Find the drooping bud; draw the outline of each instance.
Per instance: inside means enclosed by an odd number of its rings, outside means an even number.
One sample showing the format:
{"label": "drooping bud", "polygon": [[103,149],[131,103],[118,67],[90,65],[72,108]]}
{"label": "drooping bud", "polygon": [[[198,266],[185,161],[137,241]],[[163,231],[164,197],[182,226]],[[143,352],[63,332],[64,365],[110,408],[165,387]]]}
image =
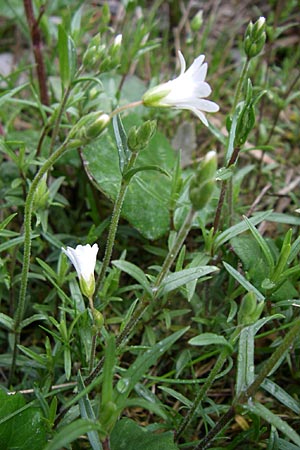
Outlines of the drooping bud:
{"label": "drooping bud", "polygon": [[191,181],[189,189],[189,197],[194,209],[199,210],[205,207],[209,200],[211,196],[215,186],[215,176],[217,168],[217,157],[215,151],[209,151],[200,163],[192,180]]}
{"label": "drooping bud", "polygon": [[127,143],[129,148],[132,152],[137,152],[147,147],[156,130],[156,120],[149,120],[145,122],[139,127],[135,126],[131,127],[128,133]]}
{"label": "drooping bud", "polygon": [[249,59],[254,57],[258,55],[262,50],[266,40],[266,34],[265,27],[266,29],[265,21],[265,17],[260,17],[254,24],[250,22],[246,30],[244,40],[244,50],[246,54]]}

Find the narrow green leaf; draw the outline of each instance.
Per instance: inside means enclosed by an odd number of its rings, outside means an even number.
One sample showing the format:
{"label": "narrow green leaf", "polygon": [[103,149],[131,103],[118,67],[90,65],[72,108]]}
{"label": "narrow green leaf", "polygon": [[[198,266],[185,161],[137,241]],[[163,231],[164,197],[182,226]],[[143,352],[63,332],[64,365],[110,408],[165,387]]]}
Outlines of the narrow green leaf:
{"label": "narrow green leaf", "polygon": [[116,387],[117,391],[115,402],[119,408],[123,403],[137,383],[145,374],[151,366],[155,364],[158,359],[184,334],[185,334],[189,327],[186,327],[174,333],[156,344],[145,352],[139,355],[136,359],[131,365],[123,374],[123,378],[119,380],[119,382]]}
{"label": "narrow green leaf", "polygon": [[254,381],[254,333],[253,326],[248,326],[242,329],[239,337],[238,356],[237,360],[238,362],[237,366],[236,389],[236,395],[238,396],[245,389]]}
{"label": "narrow green leaf", "polygon": [[77,419],[71,423],[60,429],[60,430],[50,442],[46,446],[43,450],[60,450],[72,442],[73,442],[81,436],[95,430],[100,430],[100,425],[96,422],[91,421],[93,420],[83,419]]}
{"label": "narrow green leaf", "polygon": [[[0,247],[0,252],[7,250],[15,246],[23,243],[24,241],[24,236],[22,235],[23,236],[19,236],[1,244]],[[32,239],[38,237],[40,236],[38,234],[33,234],[31,237]]]}
{"label": "narrow green leaf", "polygon": [[162,295],[166,294],[196,279],[203,277],[219,270],[216,266],[201,266],[193,268],[185,269],[178,272],[173,273],[164,278],[159,288],[159,294]]}
{"label": "narrow green leaf", "polygon": [[14,213],[10,215],[0,223],[0,230],[4,230],[6,227],[13,219],[18,213]]}
{"label": "narrow green leaf", "polygon": [[258,301],[263,301],[265,298],[262,293],[255,288],[249,281],[245,279],[243,275],[242,275],[235,269],[232,266],[225,262],[223,262],[223,264],[225,268],[236,280],[242,286],[249,292],[254,292],[257,297]]}
{"label": "narrow green leaf", "polygon": [[59,58],[60,74],[63,87],[65,88],[70,85],[73,80],[75,74],[76,68],[76,51],[74,43],[72,39],[66,32],[63,26],[60,24],[58,27],[58,52]]}
{"label": "narrow green leaf", "polygon": [[277,448],[280,450],[299,450],[299,446],[297,446],[291,443],[280,438],[278,440],[279,447]]}
{"label": "narrow green leaf", "polygon": [[264,239],[255,227],[248,218],[244,216],[245,217],[243,217],[253,236],[259,245],[265,257],[269,267],[270,271],[270,273],[272,273],[274,269],[274,261],[273,256],[270,249],[268,245]]}
{"label": "narrow green leaf", "polygon": [[145,290],[148,293],[153,297],[153,293],[149,283],[143,271],[138,267],[132,263],[122,260],[115,260],[111,262],[116,267],[129,275],[141,284],[141,285]]}
{"label": "narrow green leaf", "polygon": [[[90,401],[87,394],[79,399],[79,407],[82,420],[83,419],[88,419],[94,422],[96,421],[96,417]],[[97,430],[87,431],[88,438],[93,450],[102,450],[102,447]],[[85,387],[80,371],[79,371],[77,376],[78,388],[78,392],[81,393],[85,388]]]}
{"label": "narrow green leaf", "polygon": [[188,342],[191,345],[198,346],[215,345],[226,346],[230,351],[230,352],[234,351],[232,346],[223,336],[212,333],[203,333],[190,339]]}
{"label": "narrow green leaf", "polygon": [[10,317],[3,313],[0,313],[0,324],[4,326],[6,328],[12,331],[14,328],[14,320]]}
{"label": "narrow green leaf", "polygon": [[109,402],[113,402],[113,380],[114,370],[116,355],[116,349],[114,336],[110,335],[107,340],[106,344],[105,353],[105,358],[103,370],[103,378],[102,391],[101,404],[102,406]]}
{"label": "narrow green leaf", "polygon": [[21,345],[18,345],[18,347],[25,355],[34,360],[43,367],[46,367],[47,360],[45,355],[41,355],[36,353],[30,349]]}
{"label": "narrow green leaf", "polygon": [[[248,226],[245,221],[243,221],[227,229],[218,235],[215,240],[214,244],[214,248],[216,249],[234,237],[240,234],[248,229]],[[256,225],[267,219],[272,213],[271,209],[270,211],[266,211],[256,214],[248,220],[254,225]]]}
{"label": "narrow green leaf", "polygon": [[117,145],[118,152],[119,156],[119,165],[121,173],[123,173],[124,169],[126,166],[128,162],[131,152],[127,144],[127,137],[123,124],[119,115],[117,115],[113,117],[113,128]]}
{"label": "narrow green leaf", "polygon": [[274,396],[277,400],[297,414],[300,415],[300,408],[299,401],[296,400],[290,395],[281,387],[271,380],[267,378],[262,382],[261,387],[264,389],[270,394]]}
{"label": "narrow green leaf", "polygon": [[46,320],[46,318],[44,314],[38,313],[39,314],[35,314],[23,320],[20,325],[21,329],[22,329],[27,326],[36,321],[42,321]]}
{"label": "narrow green leaf", "polygon": [[287,423],[277,415],[273,413],[263,405],[257,402],[249,402],[244,408],[248,410],[261,417],[276,428],[276,429],[280,431],[284,434],[297,445],[300,446],[300,437],[298,433]]}

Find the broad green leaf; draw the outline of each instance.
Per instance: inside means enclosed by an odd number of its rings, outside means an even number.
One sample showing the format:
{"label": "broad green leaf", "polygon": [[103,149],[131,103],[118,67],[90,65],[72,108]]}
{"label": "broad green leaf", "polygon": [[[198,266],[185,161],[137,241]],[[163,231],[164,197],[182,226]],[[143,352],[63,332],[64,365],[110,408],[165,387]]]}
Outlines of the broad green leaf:
{"label": "broad green leaf", "polygon": [[212,333],[203,333],[190,339],[188,342],[191,345],[197,346],[216,345],[225,346],[232,352],[233,349],[232,346],[223,336]]}
{"label": "broad green leaf", "polygon": [[[156,239],[162,236],[168,231],[170,223],[170,215],[169,210],[171,194],[171,179],[158,171],[150,170],[136,173],[131,180],[127,190],[121,214],[125,218],[144,236],[149,239]],[[93,143],[87,145],[83,153],[83,158],[85,162],[85,169],[99,190],[114,202],[120,187],[121,179],[119,164],[119,159],[114,136],[110,125],[109,133],[105,133]],[[162,170],[171,173],[175,164],[175,154],[164,135],[157,132],[150,142],[147,148],[139,153],[136,163],[136,167],[153,165],[160,166]],[[124,125],[127,129],[134,125],[142,124],[139,116],[132,114],[124,118]]]}
{"label": "broad green leaf", "polygon": [[164,278],[159,288],[159,294],[163,295],[172,291],[196,279],[203,277],[219,270],[216,266],[201,266],[199,267],[191,268],[182,270],[171,274]]}
{"label": "broad green leaf", "polygon": [[[83,419],[89,419],[95,422],[96,421],[96,417],[90,401],[87,394],[79,399],[79,407],[82,420]],[[87,432],[88,438],[93,450],[102,450],[102,446],[100,441],[98,432],[95,430]],[[85,388],[85,386],[80,372],[78,372],[77,383],[78,381],[78,392],[81,393]]]}
{"label": "broad green leaf", "polygon": [[261,404],[257,402],[248,402],[248,404],[244,406],[244,408],[261,417],[276,428],[276,429],[284,434],[297,445],[300,446],[300,437],[298,433],[286,422],[277,415],[272,412],[267,408]]}
{"label": "broad green leaf", "polygon": [[119,269],[128,274],[141,284],[141,285],[152,297],[153,293],[152,290],[148,281],[143,271],[138,267],[132,263],[129,262],[124,260],[115,260],[111,263]]}
{"label": "broad green leaf", "polygon": [[86,434],[95,430],[100,430],[100,426],[98,423],[88,419],[78,419],[63,427],[59,429],[59,431],[54,437],[42,450],[60,450],[77,439],[82,435]]}
{"label": "broad green leaf", "polygon": [[132,419],[124,418],[117,423],[113,430],[110,438],[111,450],[178,450],[178,448],[174,442],[174,433],[170,431],[162,433],[152,433],[136,424]]}
{"label": "broad green leaf", "polygon": [[9,450],[13,449],[18,450],[39,450],[45,447],[46,441],[46,429],[44,420],[40,408],[33,406],[26,405],[25,400],[21,394],[9,395],[2,391],[0,391],[0,418],[1,422],[0,427],[0,446],[1,450]]}
{"label": "broad green leaf", "polygon": [[249,281],[245,279],[246,278],[230,265],[224,261],[223,264],[230,275],[232,275],[236,280],[242,286],[249,292],[254,292],[257,297],[258,301],[263,301],[265,298],[262,293],[255,288]]}

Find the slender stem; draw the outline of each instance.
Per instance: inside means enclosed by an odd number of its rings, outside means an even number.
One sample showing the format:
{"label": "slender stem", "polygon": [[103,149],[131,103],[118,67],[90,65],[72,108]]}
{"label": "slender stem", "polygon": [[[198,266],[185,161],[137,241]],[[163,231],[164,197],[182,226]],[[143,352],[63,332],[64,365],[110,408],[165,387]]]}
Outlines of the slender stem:
{"label": "slender stem", "polygon": [[141,100],[134,102],[121,106],[117,108],[110,114],[111,118],[116,115],[125,110],[132,108],[134,108],[143,104],[143,101]]}
{"label": "slender stem", "polygon": [[191,208],[186,217],[177,235],[176,241],[173,246],[168,253],[167,257],[164,261],[162,268],[154,284],[154,288],[158,288],[164,278],[172,265],[180,250],[191,228],[194,216],[195,216],[195,211]]}
{"label": "slender stem", "polygon": [[[164,262],[161,270],[154,284],[154,294],[151,300],[153,302],[156,300],[159,286],[163,280],[172,265],[182,246],[191,228],[191,227],[195,212],[191,208],[178,233],[177,238],[173,246],[169,251]],[[116,349],[120,348],[128,339],[133,330],[148,308],[150,300],[148,295],[144,294],[141,299],[139,304],[133,314],[131,318],[120,334],[116,337]],[[94,370],[90,374],[85,381],[86,386],[92,383],[93,380],[98,376],[102,369],[104,362],[104,356],[98,363]]]}
{"label": "slender stem", "polygon": [[39,183],[44,175],[61,156],[67,150],[68,140],[68,138],[45,162],[40,168],[32,182],[26,199],[24,211],[24,240],[23,263],[21,277],[21,284],[18,304],[14,320],[15,320],[14,327],[15,336],[9,382],[11,382],[14,374],[16,363],[17,348],[20,338],[21,327],[20,326],[24,316],[26,301],[26,296],[29,270],[31,253],[31,226],[33,207],[35,193]]}
{"label": "slender stem", "polygon": [[[110,262],[113,250],[117,230],[122,207],[126,193],[130,181],[122,177],[120,188],[115,202],[113,211],[106,245],[105,254],[103,260],[102,266],[98,277],[96,282],[95,291],[95,296],[102,287],[103,282],[105,277],[106,271]],[[137,153],[132,153],[128,162],[126,169],[127,170],[133,167],[135,163],[137,157]]]}
{"label": "slender stem", "polygon": [[[193,403],[193,404],[188,413],[183,420],[175,434],[177,440],[189,425],[194,417],[195,413],[207,392],[213,383],[217,375],[220,371],[228,357],[228,348],[225,346],[219,355],[217,360],[213,368],[210,372],[205,382],[200,389]],[[234,332],[230,340],[230,344],[233,345],[237,339],[240,333],[240,326]]]}
{"label": "slender stem", "polygon": [[235,93],[234,101],[233,102],[232,111],[234,111],[235,110],[239,100],[242,87],[247,74],[249,68],[250,60],[251,59],[247,58],[244,64],[241,75],[240,75],[237,87]]}
{"label": "slender stem", "polygon": [[300,317],[295,322],[293,326],[273,353],[263,366],[261,370],[251,385],[234,400],[233,404],[224,416],[221,417],[214,427],[201,441],[193,450],[204,450],[210,447],[211,444],[214,439],[225,426],[227,426],[233,417],[235,412],[235,408],[239,405],[245,403],[254,396],[257,391],[264,380],[276,365],[282,356],[289,348],[300,332]]}
{"label": "slender stem", "polygon": [[89,365],[89,372],[92,372],[94,365],[95,355],[96,345],[97,333],[95,334],[93,334],[92,337],[91,349]]}
{"label": "slender stem", "polygon": [[47,90],[46,74],[44,61],[43,57],[42,46],[42,40],[40,31],[39,27],[39,23],[42,15],[44,13],[43,6],[41,8],[39,18],[35,20],[34,14],[32,0],[23,0],[25,12],[30,32],[34,55],[36,63],[37,76],[38,80],[41,102],[45,105],[49,105],[48,88]]}

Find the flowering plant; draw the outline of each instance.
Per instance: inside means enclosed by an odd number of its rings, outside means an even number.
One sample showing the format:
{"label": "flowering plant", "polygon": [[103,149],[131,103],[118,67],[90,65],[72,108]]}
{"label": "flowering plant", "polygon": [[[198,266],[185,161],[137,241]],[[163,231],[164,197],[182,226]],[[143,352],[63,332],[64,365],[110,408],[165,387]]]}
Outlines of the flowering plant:
{"label": "flowering plant", "polygon": [[81,291],[83,292],[83,294],[90,298],[93,294],[95,289],[95,284],[94,273],[96,262],[96,258],[98,251],[98,245],[95,243],[91,248],[91,244],[82,245],[78,245],[75,249],[68,246],[67,249],[62,248],[62,250],[68,257],[72,263],[77,273],[79,279]]}
{"label": "flowering plant", "polygon": [[171,107],[177,109],[186,109],[191,111],[201,120],[204,125],[208,126],[208,122],[204,113],[207,112],[213,113],[218,111],[219,107],[216,103],[206,99],[211,93],[211,86],[205,81],[208,65],[204,62],[205,56],[201,55],[195,59],[191,66],[186,71],[186,63],[183,55],[179,50],[178,54],[181,68],[180,75],[176,78],[167,82],[154,87],[148,90],[144,95],[142,100],[145,106],[162,107]]}

